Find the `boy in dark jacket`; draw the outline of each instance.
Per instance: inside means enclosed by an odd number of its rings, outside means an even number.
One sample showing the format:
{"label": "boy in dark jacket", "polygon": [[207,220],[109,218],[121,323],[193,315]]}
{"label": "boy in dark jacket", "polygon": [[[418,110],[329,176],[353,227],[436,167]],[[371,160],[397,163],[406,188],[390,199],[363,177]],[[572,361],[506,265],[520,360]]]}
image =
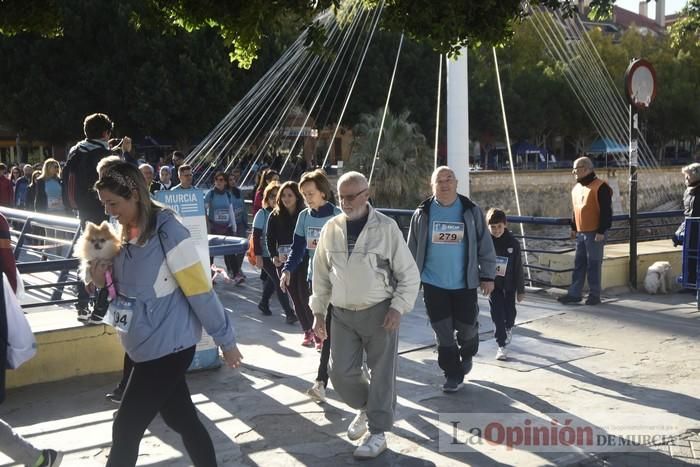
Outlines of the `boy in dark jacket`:
{"label": "boy in dark jacket", "polygon": [[520,244],[507,229],[506,213],[499,209],[491,208],[486,215],[486,220],[491,234],[497,257],[497,267],[495,281],[495,287],[489,298],[491,316],[496,328],[495,335],[498,346],[496,360],[507,360],[506,344],[510,343],[516,314],[515,301],[521,302],[524,296],[524,278],[521,254]]}

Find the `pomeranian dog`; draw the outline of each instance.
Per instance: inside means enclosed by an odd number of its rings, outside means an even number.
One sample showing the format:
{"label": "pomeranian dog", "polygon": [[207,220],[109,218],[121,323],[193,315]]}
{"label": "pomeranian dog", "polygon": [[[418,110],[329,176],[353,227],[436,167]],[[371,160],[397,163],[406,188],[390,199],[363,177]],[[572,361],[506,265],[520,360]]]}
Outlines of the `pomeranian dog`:
{"label": "pomeranian dog", "polygon": [[666,261],[656,261],[648,269],[644,281],[644,289],[650,294],[655,294],[660,293],[664,294],[672,292],[673,280],[671,268],[671,264]]}
{"label": "pomeranian dog", "polygon": [[99,226],[91,222],[87,222],[84,231],[77,241],[75,247],[75,256],[81,260],[79,271],[80,278],[87,284],[92,282],[90,267],[96,261],[105,261],[109,262],[119,253],[121,246],[121,239],[115,230],[107,221],[103,221]]}

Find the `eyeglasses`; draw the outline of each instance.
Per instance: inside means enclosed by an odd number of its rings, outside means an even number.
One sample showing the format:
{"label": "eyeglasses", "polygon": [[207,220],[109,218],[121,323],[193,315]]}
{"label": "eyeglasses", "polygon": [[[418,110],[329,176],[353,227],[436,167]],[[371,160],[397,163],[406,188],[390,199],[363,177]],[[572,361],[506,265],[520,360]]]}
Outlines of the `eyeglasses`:
{"label": "eyeglasses", "polygon": [[352,203],[358,196],[367,191],[367,187],[359,192],[353,195],[343,195],[339,194],[339,199],[342,201],[346,201],[350,203]]}

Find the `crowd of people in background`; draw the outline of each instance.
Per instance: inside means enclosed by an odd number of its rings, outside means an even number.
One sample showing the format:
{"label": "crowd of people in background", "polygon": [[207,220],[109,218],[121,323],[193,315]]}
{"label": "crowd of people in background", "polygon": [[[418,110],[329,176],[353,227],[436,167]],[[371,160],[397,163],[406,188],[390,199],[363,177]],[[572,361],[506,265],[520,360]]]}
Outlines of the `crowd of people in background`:
{"label": "crowd of people in background", "polygon": [[[256,185],[251,197],[253,223],[248,226],[248,209],[240,185],[241,168],[214,171],[209,180],[197,180],[208,189],[204,199],[208,234],[246,237],[251,230],[249,260],[260,272],[263,288],[258,308],[263,316],[271,316],[270,299],[276,295],[288,324],[301,326],[301,345],[314,348],[320,353],[317,377],[306,393],[317,403],[325,402],[329,381],[341,399],[357,412],[346,433],[350,441],[365,437],[354,453],[357,458],[374,458],[387,448],[385,432],[392,429],[395,409],[398,331],[403,314],[412,310],[420,288],[437,344],[437,363],[444,375],[443,392],[457,392],[472,369],[479,346],[478,292],[488,297],[498,348],[496,359],[507,360],[516,314],[516,302],[522,301],[525,291],[520,246],[507,229],[506,213],[494,207],[485,214],[471,199],[458,193],[458,177],[449,166],[437,167],[431,176],[432,194],[414,210],[406,241],[396,222],[373,208],[367,179],[357,171],[342,174],[335,193],[323,169],[304,172],[298,180],[282,180],[276,168],[260,166],[255,174]],[[134,157],[131,138],[111,139],[113,124],[105,114],[92,114],[84,121],[85,138],[71,149],[65,167],[50,157],[40,167],[0,165],[0,204],[52,214],[77,213],[83,225],[89,221],[98,224],[110,216],[120,224],[124,248],[111,264],[93,264],[92,278],[104,278],[109,269],[119,294],[108,306],[129,318],[114,324],[126,351],[123,380],[107,398],[121,404],[116,416],[108,465],[135,465],[142,434],[158,411],[169,426],[181,434],[194,465],[216,465],[214,450],[209,435],[199,421],[184,379],[203,325],[220,347],[229,366],[236,367],[242,362],[231,323],[212,286],[212,272],[203,270],[192,247],[189,233],[172,212],[152,199],[158,191],[193,189],[193,168],[179,150],[171,154],[172,163],[155,167]],[[590,236],[600,251],[609,225],[607,185],[595,177],[591,161],[583,157],[575,162],[573,233]],[[588,280],[593,282],[587,304],[600,304],[595,258],[584,258],[582,241],[577,241],[577,272],[588,270]],[[101,321],[105,316],[87,308],[88,292],[107,288],[105,278],[78,289],[78,319]],[[244,282],[243,253],[223,257],[227,275],[234,286]],[[582,300],[580,286],[559,301],[566,303]],[[34,448],[28,455],[37,457],[43,454]],[[55,453],[45,450],[41,462]],[[169,387],[170,391],[152,391],[156,387]]]}

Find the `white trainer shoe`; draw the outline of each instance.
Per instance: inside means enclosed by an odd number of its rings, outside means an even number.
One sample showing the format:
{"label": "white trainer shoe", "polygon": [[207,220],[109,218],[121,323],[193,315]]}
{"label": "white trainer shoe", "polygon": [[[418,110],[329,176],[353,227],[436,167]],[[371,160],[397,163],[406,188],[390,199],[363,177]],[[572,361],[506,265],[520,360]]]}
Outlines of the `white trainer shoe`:
{"label": "white trainer shoe", "polygon": [[360,439],[368,430],[367,423],[367,416],[365,411],[360,411],[353,419],[348,427],[347,432],[348,438],[353,441]]}
{"label": "white trainer shoe", "polygon": [[386,439],[384,433],[379,433],[377,434],[367,434],[361,445],[354,450],[354,456],[358,458],[375,458],[384,451],[387,447]]}
{"label": "white trainer shoe", "polygon": [[324,385],[322,381],[315,381],[313,386],[306,391],[306,394],[309,395],[312,400],[318,403],[326,403],[326,391]]}
{"label": "white trainer shoe", "polygon": [[499,347],[497,351],[496,358],[498,360],[504,361],[507,360],[507,352],[506,347]]}

